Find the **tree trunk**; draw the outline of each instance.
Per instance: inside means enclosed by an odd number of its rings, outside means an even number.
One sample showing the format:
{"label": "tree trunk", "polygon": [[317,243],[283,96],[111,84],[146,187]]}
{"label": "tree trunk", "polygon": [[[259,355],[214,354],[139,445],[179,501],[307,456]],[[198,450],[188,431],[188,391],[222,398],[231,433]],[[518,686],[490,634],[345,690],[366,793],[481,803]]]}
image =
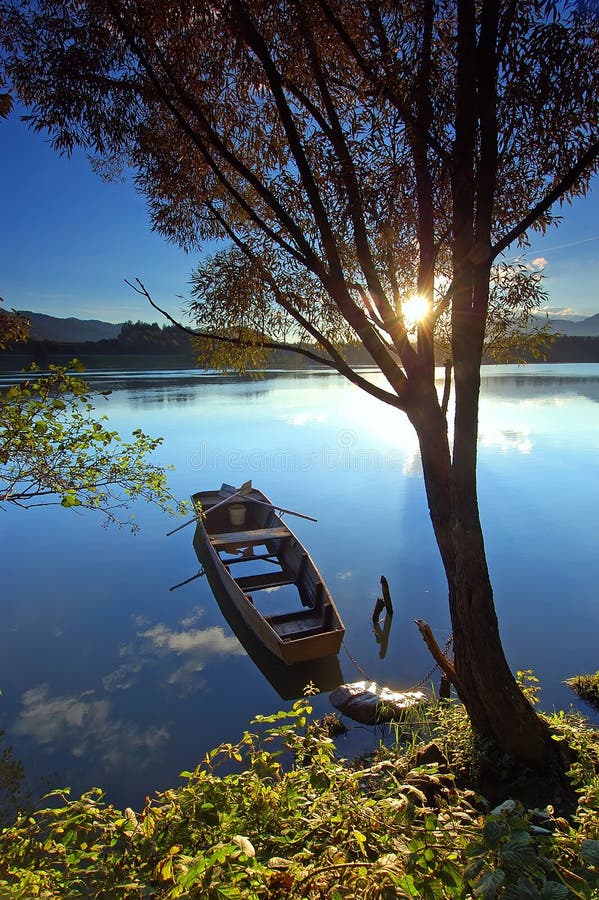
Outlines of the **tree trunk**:
{"label": "tree trunk", "polygon": [[446,421],[436,396],[420,397],[416,408],[408,414],[419,437],[427,497],[432,524],[445,569],[449,590],[449,605],[454,638],[455,663],[460,697],[466,708],[474,730],[481,737],[491,740],[501,751],[538,769],[561,766],[559,746],[551,739],[548,726],[537,714],[518,686],[505,658],[500,636],[487,564],[476,495],[476,428],[479,373],[473,366],[469,375],[463,371],[455,374],[460,385],[461,403],[470,406],[471,429],[463,426],[462,434],[455,436],[453,464],[450,455]]}

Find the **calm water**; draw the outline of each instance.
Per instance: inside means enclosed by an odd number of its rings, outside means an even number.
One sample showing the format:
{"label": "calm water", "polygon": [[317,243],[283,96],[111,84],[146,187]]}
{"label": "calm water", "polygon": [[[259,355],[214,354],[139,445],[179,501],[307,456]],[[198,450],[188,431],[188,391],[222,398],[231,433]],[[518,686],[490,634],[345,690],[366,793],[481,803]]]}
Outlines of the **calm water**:
{"label": "calm water", "polygon": [[[144,505],[135,510],[143,532],[101,528],[98,516],[51,508],[2,513],[2,630],[0,634],[0,754],[9,747],[24,767],[24,785],[34,793],[68,784],[76,791],[100,784],[118,805],[139,805],[147,793],[170,785],[218,742],[237,738],[254,713],[279,710],[301,686],[283,683],[280,671],[263,673],[236,638],[202,578],[171,593],[169,587],[196,573],[199,566],[192,547],[192,526],[167,539],[173,521]],[[413,619],[425,618],[443,643],[450,631],[442,571],[428,519],[415,436],[404,417],[367,397],[338,377],[326,374],[281,374],[253,383],[182,373],[106,373],[97,382],[114,390],[108,401],[98,401],[121,433],[136,427],[166,437],[159,459],[176,467],[170,481],[179,496],[226,481],[237,485],[249,477],[276,502],[317,517],[318,525],[292,518],[289,522],[311,552],[332,591],[346,625],[350,653],[367,675],[397,689],[413,686],[432,666]],[[599,366],[486,367],[480,417],[479,476],[481,510],[505,649],[513,668],[532,668],[543,683],[543,706],[569,706],[574,697],[561,683],[566,676],[599,668],[597,514],[599,507]],[[388,578],[396,609],[384,659],[369,621],[382,573]],[[338,663],[316,673],[326,687],[361,677],[349,655],[343,649]],[[354,728],[347,739],[347,750],[373,739],[367,729]],[[319,714],[330,709],[326,692],[314,702]]]}

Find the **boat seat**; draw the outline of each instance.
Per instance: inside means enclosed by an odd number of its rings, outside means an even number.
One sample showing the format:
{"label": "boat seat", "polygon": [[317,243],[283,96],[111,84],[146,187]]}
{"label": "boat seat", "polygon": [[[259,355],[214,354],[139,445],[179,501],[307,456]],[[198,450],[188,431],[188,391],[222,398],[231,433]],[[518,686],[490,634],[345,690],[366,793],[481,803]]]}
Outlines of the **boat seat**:
{"label": "boat seat", "polygon": [[289,642],[313,636],[324,633],[328,630],[321,625],[317,625],[317,626],[310,628],[291,634],[281,635],[282,639]]}
{"label": "boat seat", "polygon": [[309,608],[291,612],[277,614],[269,616],[265,616],[266,621],[270,624],[278,624],[286,622],[295,621],[301,622],[310,619],[317,618],[313,609]]}
{"label": "boat seat", "polygon": [[279,586],[293,584],[295,580],[293,573],[284,571],[274,571],[268,573],[244,576],[235,579],[237,584],[244,592],[246,591],[266,589]]}
{"label": "boat seat", "polygon": [[290,537],[290,532],[286,527],[280,526],[268,528],[240,531],[211,535],[209,538],[212,545],[217,549],[224,546],[248,546],[262,544],[269,540]]}

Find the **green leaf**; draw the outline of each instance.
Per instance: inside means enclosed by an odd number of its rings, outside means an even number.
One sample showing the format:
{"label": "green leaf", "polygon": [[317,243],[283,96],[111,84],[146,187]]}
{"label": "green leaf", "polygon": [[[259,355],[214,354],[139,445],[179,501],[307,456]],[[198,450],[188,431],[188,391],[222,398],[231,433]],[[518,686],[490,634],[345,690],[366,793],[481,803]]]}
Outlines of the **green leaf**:
{"label": "green leaf", "polygon": [[462,888],[464,885],[464,881],[462,872],[459,866],[449,860],[444,860],[439,870],[439,875],[443,884],[449,887]]}
{"label": "green leaf", "polygon": [[61,502],[62,507],[68,508],[81,505],[81,502],[76,495],[72,494],[67,494],[62,497]]}
{"label": "green leaf", "polygon": [[530,881],[520,878],[516,884],[507,885],[502,900],[540,900],[540,894],[536,887]]}
{"label": "green leaf", "polygon": [[500,851],[501,856],[504,861],[513,866],[520,868],[535,864],[536,859],[536,854],[534,848],[531,843],[531,838],[528,832],[523,831],[513,832],[511,840],[502,847]]}
{"label": "green leaf", "polygon": [[483,837],[486,845],[493,849],[497,847],[503,835],[504,831],[501,825],[497,820],[490,819],[485,822],[483,829]]}
{"label": "green leaf", "polygon": [[541,889],[540,894],[541,900],[567,900],[571,896],[569,890],[564,884],[552,881],[545,881]]}
{"label": "green leaf", "polygon": [[494,900],[499,890],[502,886],[505,880],[505,873],[500,869],[486,873],[474,887],[474,896],[484,898],[484,900]]}
{"label": "green leaf", "polygon": [[583,859],[588,865],[599,867],[599,841],[597,840],[587,839],[582,842],[580,852]]}
{"label": "green leaf", "polygon": [[220,884],[217,888],[217,895],[221,897],[226,898],[226,900],[240,900],[244,896],[238,887],[232,886],[220,886]]}

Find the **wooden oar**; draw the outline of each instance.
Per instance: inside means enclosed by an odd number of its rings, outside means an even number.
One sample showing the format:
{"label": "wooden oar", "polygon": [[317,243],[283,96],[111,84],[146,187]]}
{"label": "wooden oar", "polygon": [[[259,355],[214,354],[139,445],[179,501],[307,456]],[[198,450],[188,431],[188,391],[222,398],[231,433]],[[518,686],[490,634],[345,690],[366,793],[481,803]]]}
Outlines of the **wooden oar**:
{"label": "wooden oar", "polygon": [[284,508],[278,505],[251,497],[247,497],[246,499],[259,504],[264,505],[279,511],[280,512],[289,514],[314,522],[319,521],[315,518],[293,510]]}
{"label": "wooden oar", "polygon": [[170,536],[175,533],[186,527],[190,524],[194,522],[199,522],[199,518],[197,515],[192,518],[188,520],[176,528],[168,532],[166,536]]}
{"label": "wooden oar", "polygon": [[[240,488],[234,491],[212,506],[205,511],[205,515],[233,500],[240,498],[246,500],[277,510],[282,513],[290,514],[303,519],[314,522],[319,521],[315,518],[307,515],[287,508],[249,496],[249,492],[252,488],[252,483],[249,481],[243,484]],[[198,516],[195,516],[166,534],[170,536],[192,523],[198,521]]]}
{"label": "wooden oar", "polygon": [[173,591],[178,588],[187,584],[201,577],[205,574],[202,568],[198,573],[175,585],[169,588],[169,591]]}

